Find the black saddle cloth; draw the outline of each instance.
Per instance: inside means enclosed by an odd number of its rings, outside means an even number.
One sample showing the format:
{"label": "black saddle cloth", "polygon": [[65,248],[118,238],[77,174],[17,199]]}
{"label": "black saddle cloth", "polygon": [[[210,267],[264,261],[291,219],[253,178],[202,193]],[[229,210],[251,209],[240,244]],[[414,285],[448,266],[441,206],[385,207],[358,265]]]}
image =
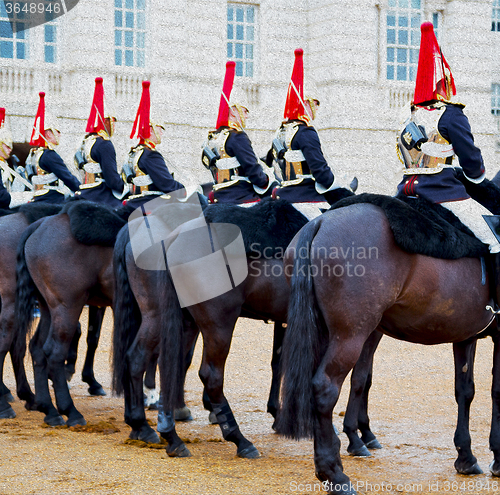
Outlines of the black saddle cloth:
{"label": "black saddle cloth", "polygon": [[[106,205],[83,200],[79,200],[70,202],[64,205],[61,214],[68,214],[70,221],[70,225],[71,231],[75,239],[79,242],[86,245],[98,245],[108,247],[113,247],[119,231],[126,223],[126,215],[123,215],[121,207],[118,211]],[[129,209],[126,213],[130,213]]]}
{"label": "black saddle cloth", "polygon": [[370,203],[382,208],[388,220],[397,245],[406,252],[445,259],[456,259],[464,257],[480,257],[488,254],[488,246],[478,240],[470,230],[451,212],[438,204],[432,203],[423,198],[403,197],[393,197],[382,195],[366,193],[344,199],[332,206],[331,210],[358,203]]}
{"label": "black saddle cloth", "polygon": [[282,257],[284,251],[295,235],[308,221],[306,217],[296,209],[288,201],[280,199],[276,200],[269,198],[265,198],[252,207],[244,207],[220,203],[209,205],[204,211],[205,218],[208,223],[228,223],[236,225],[240,228],[244,242],[246,254],[253,257],[261,256],[278,258]]}

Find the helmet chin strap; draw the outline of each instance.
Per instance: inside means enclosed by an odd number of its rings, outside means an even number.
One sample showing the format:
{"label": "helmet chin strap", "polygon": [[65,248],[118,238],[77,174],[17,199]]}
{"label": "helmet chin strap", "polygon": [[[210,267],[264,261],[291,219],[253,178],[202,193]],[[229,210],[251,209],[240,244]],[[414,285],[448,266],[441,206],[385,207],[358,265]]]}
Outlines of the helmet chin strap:
{"label": "helmet chin strap", "polygon": [[157,130],[157,126],[153,124],[152,123],[151,127],[155,136],[157,140],[157,143],[155,144],[160,144],[161,142],[161,137],[158,133]]}

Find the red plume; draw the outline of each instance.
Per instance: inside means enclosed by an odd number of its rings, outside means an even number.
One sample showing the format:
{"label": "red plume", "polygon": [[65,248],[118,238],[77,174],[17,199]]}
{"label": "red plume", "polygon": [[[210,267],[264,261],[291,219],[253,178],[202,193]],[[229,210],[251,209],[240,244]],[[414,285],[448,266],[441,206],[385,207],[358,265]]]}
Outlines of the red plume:
{"label": "red plume", "polygon": [[235,61],[228,61],[226,64],[226,70],[219,107],[219,111],[217,121],[216,128],[223,126],[228,126],[229,110],[229,106],[230,96],[232,89],[234,81],[235,73]]}
{"label": "red plume", "polygon": [[45,136],[44,132],[45,132],[44,122],[45,116],[45,93],[40,91],[39,95],[40,99],[36,116],[31,135],[30,145],[34,146],[43,147],[46,145]]}
{"label": "red plume", "polygon": [[451,96],[456,94],[456,90],[454,81],[450,67],[441,51],[434,32],[433,24],[430,22],[424,22],[421,26],[421,38],[418,67],[416,79],[413,103],[417,105],[421,103],[437,99],[448,100]]}
{"label": "red plume", "polygon": [[150,81],[142,81],[142,94],[130,137],[132,139],[139,138],[142,143],[150,137]]}
{"label": "red plume", "polygon": [[5,120],[5,115],[6,113],[5,108],[0,108],[0,127],[4,124]]}
{"label": "red plume", "polygon": [[303,49],[300,48],[295,50],[295,60],[290,83],[288,89],[284,115],[284,119],[295,119],[304,114],[305,110],[303,106],[304,97],[303,92],[304,69],[303,68]]}
{"label": "red plume", "polygon": [[86,128],[86,133],[96,133],[104,129],[104,98],[103,81],[102,77],[97,77],[95,80],[95,88],[93,100],[91,109]]}

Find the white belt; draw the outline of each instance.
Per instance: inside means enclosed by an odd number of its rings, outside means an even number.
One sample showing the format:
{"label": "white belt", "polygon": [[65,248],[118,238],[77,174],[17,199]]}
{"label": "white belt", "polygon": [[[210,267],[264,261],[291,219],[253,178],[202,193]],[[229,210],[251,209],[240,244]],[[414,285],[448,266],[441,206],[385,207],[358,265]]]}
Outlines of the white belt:
{"label": "white belt", "polygon": [[305,158],[301,150],[289,150],[285,152],[284,157],[286,161],[291,162],[300,162],[305,161]]}
{"label": "white belt", "polygon": [[304,179],[310,179],[315,180],[312,174],[301,175],[299,174],[296,179],[287,181],[283,181],[280,185],[281,188],[284,187],[296,185],[300,184]]}
{"label": "white belt", "polygon": [[143,175],[135,177],[132,180],[134,184],[135,185],[140,187],[147,186],[153,183],[153,181],[149,175]]}
{"label": "white belt", "polygon": [[240,164],[236,157],[225,157],[227,158],[223,158],[216,161],[216,165],[219,170],[228,170],[237,168],[241,165]]}
{"label": "white belt", "polygon": [[54,173],[49,173],[51,174],[46,174],[33,176],[31,180],[34,185],[50,184],[50,183],[55,181],[59,179],[58,178]]}
{"label": "white belt", "polygon": [[248,177],[240,176],[233,175],[232,177],[231,175],[231,180],[218,184],[214,184],[213,189],[216,190],[222,189],[233,185],[241,181],[246,181],[244,182],[252,183],[251,182]]}
{"label": "white belt", "polygon": [[455,154],[452,144],[447,144],[432,142],[426,142],[421,144],[421,151],[426,155],[434,157],[443,158],[450,157]]}
{"label": "white belt", "polygon": [[88,173],[97,174],[102,172],[101,165],[95,162],[88,162],[90,163],[86,163],[83,168]]}
{"label": "white belt", "polygon": [[403,174],[406,175],[427,175],[436,174],[441,172],[446,168],[455,168],[453,165],[443,164],[437,167],[431,168],[417,168],[419,167],[411,168],[406,169],[408,168],[403,169]]}

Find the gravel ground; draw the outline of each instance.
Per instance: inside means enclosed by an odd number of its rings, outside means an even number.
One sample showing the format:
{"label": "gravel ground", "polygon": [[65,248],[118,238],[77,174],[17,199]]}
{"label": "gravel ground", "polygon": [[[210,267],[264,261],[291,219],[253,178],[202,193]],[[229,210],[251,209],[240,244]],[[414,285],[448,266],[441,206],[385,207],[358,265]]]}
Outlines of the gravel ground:
{"label": "gravel ground", "polygon": [[[112,321],[108,310],[96,361],[96,377],[109,393],[106,397],[90,397],[79,377],[85,349],[84,335],[81,340],[78,372],[73,379],[71,392],[77,407],[84,415],[94,431],[73,431],[66,428],[46,428],[41,413],[26,411],[18,399],[13,405],[18,418],[0,421],[0,494],[75,494],[270,495],[321,493],[314,472],[312,441],[294,442],[280,438],[271,430],[272,418],[265,411],[271,376],[272,325],[240,318],[226,368],[225,391],[243,433],[254,442],[263,456],[255,461],[236,458],[234,444],[223,442],[219,427],[208,424],[208,414],[201,405],[202,387],[197,372],[201,356],[201,341],[198,345],[186,385],[186,399],[194,418],[192,422],[178,424],[178,430],[194,456],[186,459],[169,459],[163,449],[144,448],[128,441],[129,428],[123,421],[123,399],[111,395],[109,358]],[[369,458],[353,458],[346,454],[347,439],[341,433],[341,452],[345,470],[361,494],[432,494],[439,493],[482,494],[500,494],[500,479],[492,478],[487,468],[492,459],[488,444],[491,403],[490,395],[491,381],[492,343],[488,340],[479,342],[476,364],[476,394],[471,413],[471,430],[474,452],[485,474],[472,477],[459,476],[452,467],[457,454],[452,441],[457,414],[454,398],[452,349],[450,345],[427,347],[404,343],[384,337],[375,358],[374,381],[370,398],[370,412],[373,430],[384,447]],[[347,382],[333,416],[334,423],[341,431],[348,390]],[[6,365],[5,381],[13,391],[15,386],[11,367]],[[148,418],[156,424],[156,412],[147,411]],[[87,325],[84,313],[81,324]],[[28,364],[28,377],[33,375]]]}

